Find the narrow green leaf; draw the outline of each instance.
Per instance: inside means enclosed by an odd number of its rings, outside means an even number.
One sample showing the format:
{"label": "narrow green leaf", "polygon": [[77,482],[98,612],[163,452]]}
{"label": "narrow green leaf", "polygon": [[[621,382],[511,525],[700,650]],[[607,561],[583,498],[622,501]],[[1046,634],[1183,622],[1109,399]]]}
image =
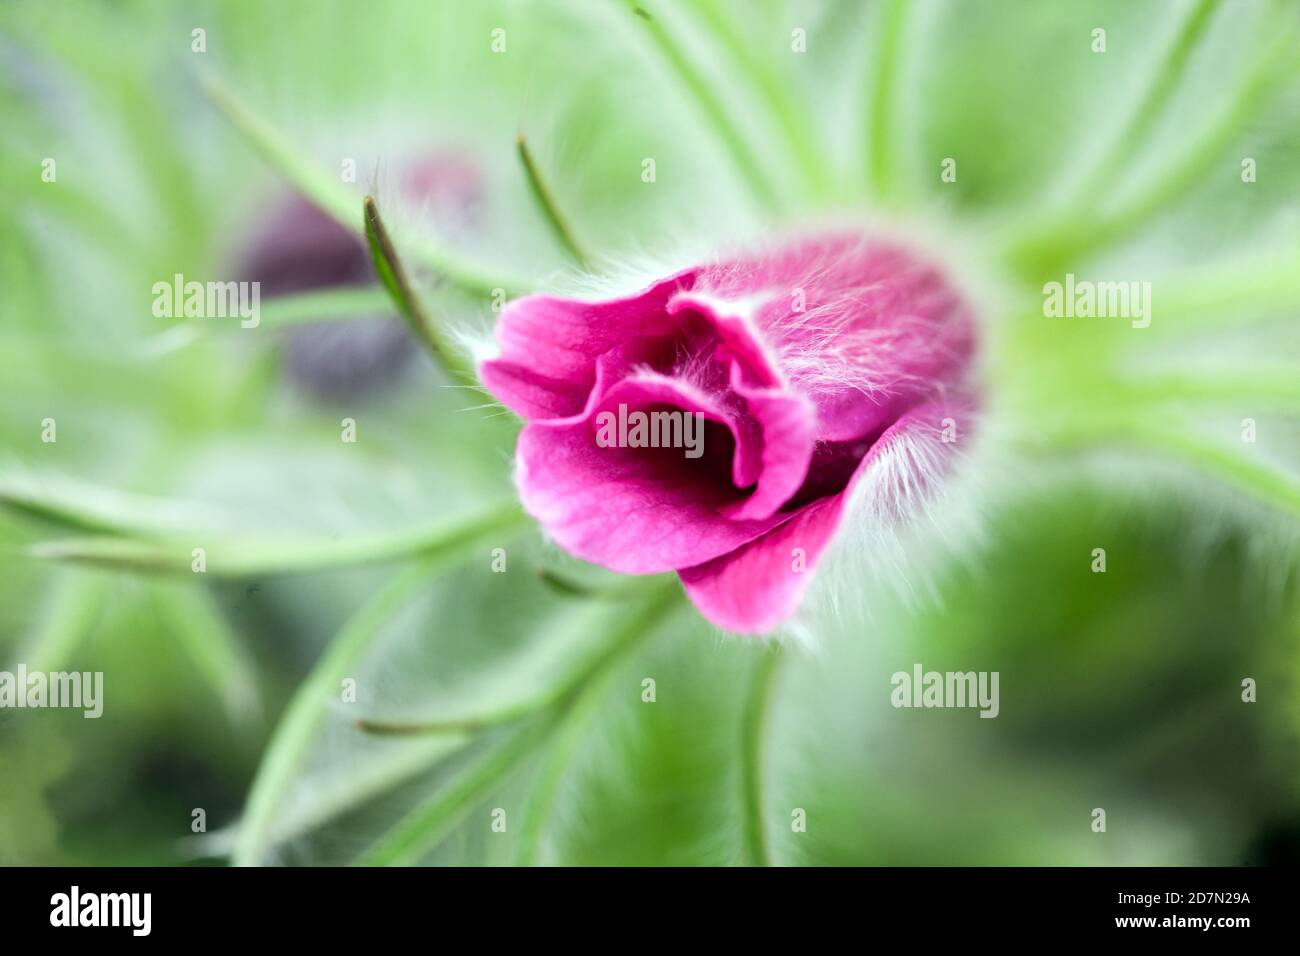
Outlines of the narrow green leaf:
{"label": "narrow green leaf", "polygon": [[1124,412],[1102,413],[1089,421],[1061,422],[1051,434],[1043,434],[1039,449],[1050,454],[1072,451],[1124,447],[1173,459],[1211,479],[1236,490],[1261,503],[1300,518],[1300,477],[1256,457],[1249,456],[1240,448],[1193,433],[1186,423],[1173,418],[1162,421],[1136,420]]}
{"label": "narrow green leaf", "polygon": [[255,724],[261,720],[261,702],[257,679],[251,659],[205,589],[195,584],[172,582],[155,582],[151,584],[152,597],[161,619],[168,621],[170,630],[191,656],[199,671],[223,706],[231,723],[236,726]]}
{"label": "narrow green leaf", "polygon": [[749,144],[732,118],[733,112],[716,94],[713,85],[691,62],[658,19],[645,9],[640,0],[626,0],[626,7],[649,35],[661,54],[699,105],[711,129],[717,133],[741,174],[745,177],[755,197],[768,207],[775,205],[778,195],[757,160],[757,151]]}
{"label": "narrow green leaf", "polygon": [[536,572],[540,580],[556,593],[576,598],[599,600],[625,600],[643,593],[644,589],[643,578],[630,577],[603,584],[592,584],[577,580],[551,568],[537,567]]}
{"label": "narrow green leaf", "polygon": [[430,320],[409,282],[391,239],[384,226],[373,197],[367,196],[363,202],[365,233],[375,268],[382,284],[416,336],[426,347],[435,360],[451,378],[463,384],[477,385],[477,378],[464,362],[456,355],[456,351],[437,325]]}
{"label": "narrow green leaf", "polygon": [[768,107],[781,131],[792,158],[815,196],[821,198],[829,194],[832,186],[831,168],[827,160],[828,153],[791,83],[789,74],[778,69],[779,58],[765,57],[763,47],[754,45],[741,31],[736,20],[724,6],[704,2],[693,11],[704,18],[734,63],[752,79],[762,104]]}
{"label": "narrow green leaf", "polygon": [[362,866],[397,866],[414,864],[439,844],[476,805],[544,739],[554,720],[547,717],[509,732],[491,748],[486,756],[479,759],[389,832],[358,861]]}
{"label": "narrow green leaf", "polygon": [[1131,397],[1132,401],[1164,404],[1185,403],[1217,403],[1240,409],[1243,402],[1249,402],[1252,409],[1286,412],[1300,412],[1300,367],[1289,369],[1217,369],[1211,372],[1200,371],[1151,375],[1124,382],[1119,386],[1124,396]]}
{"label": "narrow green leaf", "polygon": [[1128,437],[1142,445],[1178,458],[1210,477],[1249,496],[1266,505],[1300,518],[1300,479],[1272,465],[1243,455],[1238,449],[1182,431],[1152,426],[1135,426],[1129,430]]}
{"label": "narrow green leaf", "polygon": [[867,167],[872,193],[879,198],[886,198],[891,191],[893,171],[889,160],[897,151],[895,132],[895,102],[905,4],[900,0],[884,0],[881,30],[872,64],[874,68],[869,82],[870,104],[868,120],[865,126],[867,133]]}
{"label": "narrow green leaf", "polygon": [[577,735],[596,710],[609,677],[632,650],[654,634],[667,617],[682,607],[676,582],[666,578],[655,580],[638,609],[620,615],[621,623],[603,649],[569,681],[562,681],[527,704],[510,708],[512,718],[532,717],[497,743],[486,758],[481,759],[395,826],[361,861],[373,865],[403,865],[413,863],[432,850],[479,801],[524,758],[549,739],[548,756],[529,803],[524,831],[523,859],[533,859],[557,789],[577,741]]}
{"label": "narrow green leaf", "polygon": [[269,122],[250,108],[211,72],[201,73],[201,85],[206,96],[242,137],[272,166],[283,175],[313,204],[350,230],[355,228],[355,194],[338,178],[301,156]]}
{"label": "narrow green leaf", "polygon": [[275,820],[269,837],[277,845],[312,831],[348,812],[365,805],[415,778],[466,746],[471,741],[467,735],[448,735],[420,739],[383,758],[363,762],[328,788],[317,787],[312,789],[308,802],[299,805],[297,801],[288,814]]}
{"label": "narrow green leaf", "polygon": [[1011,267],[1032,280],[1058,272],[1064,265],[1121,241],[1184,195],[1201,178],[1207,167],[1226,150],[1245,123],[1274,89],[1275,72],[1294,48],[1295,28],[1283,26],[1260,55],[1254,58],[1231,101],[1186,148],[1179,152],[1178,161],[1151,173],[1146,182],[1125,192],[1132,197],[1116,210],[1098,213],[1089,205],[1068,210],[1043,227],[1037,227],[1012,240],[1004,256]]}
{"label": "narrow green leaf", "polygon": [[236,842],[233,858],[234,865],[258,865],[272,844],[277,810],[294,776],[300,769],[316,731],[326,716],[328,703],[336,694],[348,670],[387,620],[400,609],[431,576],[440,562],[430,559],[420,561],[402,571],[351,618],[331,643],[309,675],[294,694],[272,736],[252,784]]}
{"label": "narrow green leaf", "polygon": [[1076,199],[1067,205],[1074,207],[1090,205],[1101,191],[1112,185],[1125,165],[1130,162],[1135,150],[1142,145],[1178,86],[1185,66],[1218,5],[1218,0],[1201,0],[1188,12],[1178,33],[1162,59],[1153,62],[1146,92],[1114,138],[1109,151],[1075,191]]}
{"label": "narrow green leaf", "polygon": [[539,567],[537,571],[538,578],[554,591],[571,597],[586,598],[594,597],[598,592],[594,589],[582,583],[573,580],[552,569]]}
{"label": "narrow green leaf", "polygon": [[580,746],[583,734],[594,721],[609,693],[610,685],[620,672],[617,665],[626,660],[632,650],[655,634],[667,617],[680,607],[679,602],[654,597],[631,620],[625,630],[626,638],[617,642],[608,656],[581,682],[575,685],[565,703],[558,724],[528,796],[524,821],[518,836],[516,864],[530,866],[539,862],[545,837],[562,784]]}
{"label": "narrow green leaf", "polygon": [[40,543],[27,549],[32,556],[49,560],[105,566],[154,573],[193,573],[194,548],[204,548],[207,573],[222,577],[315,572],[342,567],[380,564],[428,555],[460,553],[489,536],[525,526],[526,520],[518,505],[511,503],[466,519],[443,521],[423,527],[336,539],[225,539],[198,533],[186,539],[143,539],[120,537],[63,538]]}
{"label": "narrow green leaf", "polygon": [[517,137],[517,153],[532,193],[544,217],[559,242],[578,264],[586,266],[588,259],[582,250],[569,223],[562,213],[551,189],[542,176],[524,136],[521,132]]}
{"label": "narrow green leaf", "polygon": [[141,536],[164,535],[183,527],[219,524],[222,516],[195,504],[150,496],[132,494],[55,474],[18,472],[0,478],[0,506],[18,515],[79,532]]}
{"label": "narrow green leaf", "polygon": [[562,706],[577,693],[589,680],[625,651],[625,647],[642,639],[662,615],[674,609],[678,603],[675,597],[677,586],[673,578],[660,576],[647,583],[642,579],[634,579],[640,587],[638,595],[646,604],[610,612],[617,615],[616,638],[587,655],[558,678],[534,693],[490,710],[450,716],[428,721],[394,721],[375,718],[361,718],[357,726],[365,732],[383,736],[409,736],[472,732],[497,726],[552,708]]}
{"label": "narrow green leaf", "polygon": [[529,792],[523,824],[518,839],[515,863],[522,866],[533,866],[539,861],[547,824],[552,815],[562,783],[578,749],[584,732],[597,714],[608,690],[608,671],[603,679],[593,679],[581,692],[563,715],[558,728],[548,743],[543,761]]}
{"label": "narrow green leaf", "polygon": [[[338,178],[299,155],[271,124],[241,101],[212,73],[202,73],[202,86],[209,100],[255,150],[313,203],[350,231],[357,228],[355,210],[358,196]],[[426,262],[453,284],[476,296],[491,295],[497,288],[513,295],[527,291],[531,284],[519,278],[507,276],[500,270],[482,266],[425,234],[409,244],[421,261]]]}
{"label": "narrow green leaf", "polygon": [[1199,331],[1233,327],[1244,323],[1300,310],[1300,252],[1281,255],[1260,253],[1225,265],[1198,269],[1194,272],[1177,272],[1152,284],[1160,305],[1161,318],[1147,330],[1154,335],[1176,335]]}
{"label": "narrow green leaf", "polygon": [[[465,746],[469,739],[464,736],[446,735],[411,741],[409,745],[360,762],[345,773],[300,787],[291,801],[277,811],[265,838],[266,848],[278,846],[305,835],[407,783]],[[182,852],[191,859],[232,857],[243,821],[231,825],[196,838],[187,838],[182,845]]]}

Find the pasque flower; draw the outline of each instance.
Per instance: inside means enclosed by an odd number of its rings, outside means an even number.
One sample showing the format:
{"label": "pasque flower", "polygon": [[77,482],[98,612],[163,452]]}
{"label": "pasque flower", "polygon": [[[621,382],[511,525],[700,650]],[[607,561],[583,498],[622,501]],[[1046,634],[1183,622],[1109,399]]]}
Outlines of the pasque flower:
{"label": "pasque flower", "polygon": [[[769,250],[727,258],[679,271],[630,296],[596,302],[534,294],[508,305],[496,329],[501,356],[484,363],[483,382],[493,395],[526,420],[517,446],[517,481],[523,504],[559,545],[578,557],[628,575],[676,571],[697,608],[716,625],[743,633],[770,631],[796,609],[817,563],[860,496],[871,496],[873,520],[896,515],[934,481],[972,397],[968,377],[975,346],[974,318],[967,302],[938,266],[894,240],[836,232],[796,239]],[[630,412],[700,414],[704,423],[703,454],[686,455],[678,448],[598,441],[598,422]]]}

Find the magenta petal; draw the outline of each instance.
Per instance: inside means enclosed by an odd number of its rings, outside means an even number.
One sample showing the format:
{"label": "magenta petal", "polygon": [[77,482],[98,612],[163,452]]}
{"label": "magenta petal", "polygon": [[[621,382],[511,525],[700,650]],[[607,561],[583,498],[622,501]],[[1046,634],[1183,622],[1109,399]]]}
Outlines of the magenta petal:
{"label": "magenta petal", "polygon": [[[912,461],[885,461],[886,455],[908,440],[933,442],[944,418],[963,413],[964,405],[931,403],[908,412],[883,434],[857,468],[844,492],[808,504],[783,524],[731,552],[696,567],[682,569],[679,574],[688,595],[705,617],[720,627],[739,633],[761,633],[772,629],[795,612],[817,565],[844,516],[844,508],[856,485],[879,466],[905,468],[904,480],[879,482],[885,501],[877,500],[875,507],[885,513],[902,511],[905,501],[887,496],[923,493],[925,476],[916,472]],[[935,443],[936,448],[951,447]]]}
{"label": "magenta petal", "polygon": [[732,372],[732,389],[744,399],[755,420],[761,425],[762,465],[756,488],[750,496],[728,509],[728,516],[739,520],[768,518],[790,499],[803,483],[808,471],[816,441],[817,410],[805,395],[776,389],[751,386],[744,383],[742,370],[736,365]]}
{"label": "magenta petal", "polygon": [[[713,623],[727,630],[744,634],[761,633],[773,629],[796,609],[810,581],[814,565],[833,536],[842,516],[844,495],[840,494],[811,503],[775,529],[729,553],[698,566],[683,569],[679,573],[687,594],[703,615]],[[806,556],[800,558],[795,549],[802,549]]]}
{"label": "magenta petal", "polygon": [[[497,329],[501,357],[484,365],[483,381],[496,397],[528,420],[518,444],[518,484],[524,505],[560,545],[576,556],[627,574],[677,570],[690,596],[713,622],[740,633],[768,630],[792,613],[844,515],[850,496],[862,496],[871,522],[915,514],[923,489],[951,456],[939,437],[944,411],[961,414],[976,343],[971,305],[929,257],[884,238],[842,231],[798,238],[747,255],[712,261],[657,282],[636,295],[595,303],[532,295],[509,306]],[[677,447],[601,447],[597,442],[597,415],[612,410],[621,426],[632,411],[697,413],[705,418],[703,455],[690,459]],[[631,435],[646,437],[642,418]],[[615,445],[631,444],[624,429]]]}
{"label": "magenta petal", "polygon": [[695,272],[685,271],[660,281],[637,295],[600,302],[588,302],[545,295],[529,295],[510,304],[501,315],[495,332],[501,355],[482,364],[482,381],[494,396],[526,420],[572,416],[582,410],[595,378],[596,358],[639,337],[662,333],[673,327],[677,320],[667,314],[665,304],[682,287],[689,284]]}
{"label": "magenta petal", "polygon": [[727,423],[727,414],[703,396],[663,378],[651,381],[631,377],[615,384],[580,414],[564,420],[531,422],[521,432],[518,448],[518,484],[522,503],[562,547],[576,556],[626,574],[656,573],[701,563],[739,547],[786,519],[780,514],[760,520],[739,521],[726,517],[723,511],[741,495],[729,481],[720,481],[708,469],[717,465],[708,457],[690,461],[676,449],[635,449],[597,446],[593,420],[599,409],[615,407],[621,402],[633,408],[656,402],[703,413],[708,420]]}
{"label": "magenta petal", "polygon": [[781,377],[774,357],[769,354],[751,320],[740,314],[734,303],[688,292],[679,292],[668,302],[667,311],[670,315],[679,316],[685,313],[694,313],[703,317],[716,332],[722,343],[731,355],[741,360],[754,379],[763,386],[774,387],[781,383]]}
{"label": "magenta petal", "polygon": [[480,375],[482,383],[491,394],[525,419],[566,418],[582,408],[591,387],[581,382],[571,382],[547,377],[524,365],[502,360],[491,360],[483,364]]}
{"label": "magenta petal", "polygon": [[[598,374],[588,411],[591,416],[607,410],[616,412],[620,402],[632,410],[658,404],[672,406],[686,413],[699,413],[707,420],[726,425],[730,432],[735,448],[732,464],[732,483],[736,489],[747,488],[758,480],[763,464],[764,442],[760,423],[749,416],[734,413],[686,381],[647,370],[636,371],[621,380],[615,371],[621,368],[626,372],[627,363],[624,358],[610,355],[598,359]],[[611,397],[610,388],[621,381],[636,384],[635,390],[621,389]]]}
{"label": "magenta petal", "polygon": [[[698,314],[710,324],[720,339],[717,357],[731,361],[730,386],[744,401],[759,427],[758,439],[761,443],[761,467],[752,470],[758,482],[753,494],[727,509],[728,516],[740,520],[768,518],[794,495],[804,481],[816,441],[817,409],[806,395],[783,388],[776,363],[751,322],[735,303],[681,291],[668,303],[667,310],[671,315]],[[737,477],[737,484],[744,487],[753,482]]]}

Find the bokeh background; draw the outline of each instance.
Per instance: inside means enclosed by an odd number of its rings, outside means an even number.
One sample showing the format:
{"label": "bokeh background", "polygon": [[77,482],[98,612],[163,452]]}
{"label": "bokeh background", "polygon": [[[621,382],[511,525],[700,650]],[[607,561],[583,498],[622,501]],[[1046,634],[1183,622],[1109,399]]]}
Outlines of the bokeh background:
{"label": "bokeh background", "polygon": [[[104,717],[54,710],[0,711],[0,862],[8,864],[1266,864],[1300,858],[1300,547],[1300,75],[1295,4],[1278,2],[736,0],[184,3],[10,0],[0,13],[0,669],[103,671]],[[722,635],[700,620],[671,580],[626,581],[566,558],[517,510],[509,477],[516,421],[485,394],[447,377],[397,317],[359,241],[362,195],[375,194],[427,312],[470,353],[488,339],[501,295],[655,271],[730,244],[834,219],[920,236],[979,297],[985,408],[967,461],[922,527],[902,529],[887,554],[840,554],[790,633],[775,642]],[[1045,318],[1040,287],[1067,274],[1153,283],[1153,325]],[[999,671],[1001,715],[890,707],[891,673],[925,669]],[[179,272],[189,279],[262,281],[262,322],[155,317],[152,287]],[[519,136],[591,265],[582,270],[550,227],[518,157]]]}

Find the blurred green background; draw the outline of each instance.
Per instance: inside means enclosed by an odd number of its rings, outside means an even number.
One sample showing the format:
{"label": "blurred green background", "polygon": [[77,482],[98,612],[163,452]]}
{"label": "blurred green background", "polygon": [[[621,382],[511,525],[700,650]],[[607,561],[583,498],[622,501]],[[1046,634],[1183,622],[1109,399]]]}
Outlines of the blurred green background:
{"label": "blurred green background", "polygon": [[[0,710],[0,863],[607,864],[1260,864],[1300,858],[1300,428],[1300,71],[1293,3],[715,0],[178,4],[12,0],[0,19],[0,669],[103,671],[105,711]],[[699,619],[672,581],[624,581],[561,555],[514,505],[510,464],[517,423],[485,394],[449,380],[398,321],[358,246],[362,194],[374,193],[429,314],[469,350],[489,340],[496,289],[565,288],[579,271],[538,205],[516,151],[520,135],[597,276],[645,274],[757,235],[844,219],[923,236],[979,294],[985,409],[976,453],[931,523],[902,532],[897,556],[846,555],[781,644],[722,635]],[[1045,319],[1040,286],[1067,273],[1153,283],[1153,326]],[[1001,716],[890,707],[890,674],[924,668],[1000,672]],[[177,274],[205,282],[261,277],[262,322],[155,317],[152,286]]]}

